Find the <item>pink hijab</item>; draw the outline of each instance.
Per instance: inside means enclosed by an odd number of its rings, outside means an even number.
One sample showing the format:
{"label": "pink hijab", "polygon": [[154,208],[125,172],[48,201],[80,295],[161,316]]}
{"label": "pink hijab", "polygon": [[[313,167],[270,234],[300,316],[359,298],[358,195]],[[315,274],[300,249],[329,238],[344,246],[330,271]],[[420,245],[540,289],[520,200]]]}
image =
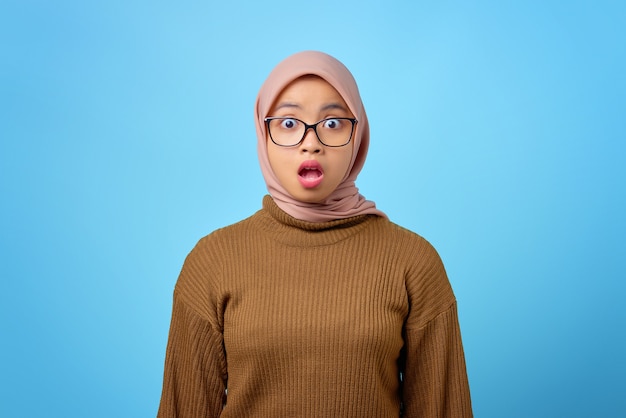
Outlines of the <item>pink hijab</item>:
{"label": "pink hijab", "polygon": [[[365,162],[369,144],[369,128],[368,121],[356,82],[347,68],[339,61],[333,57],[324,53],[315,51],[304,51],[290,56],[278,64],[271,72],[258,93],[255,110],[257,138],[258,142],[257,148],[261,169],[269,192],[276,204],[284,211],[295,218],[311,222],[323,222],[365,214],[371,214],[386,217],[384,213],[377,209],[374,202],[366,200],[358,191],[355,181]],[[338,91],[358,121],[355,132],[351,164],[345,177],[334,192],[323,203],[308,203],[296,200],[280,184],[271,167],[267,151],[267,135],[264,120],[277,97],[290,82],[304,75],[317,75],[326,81]]]}

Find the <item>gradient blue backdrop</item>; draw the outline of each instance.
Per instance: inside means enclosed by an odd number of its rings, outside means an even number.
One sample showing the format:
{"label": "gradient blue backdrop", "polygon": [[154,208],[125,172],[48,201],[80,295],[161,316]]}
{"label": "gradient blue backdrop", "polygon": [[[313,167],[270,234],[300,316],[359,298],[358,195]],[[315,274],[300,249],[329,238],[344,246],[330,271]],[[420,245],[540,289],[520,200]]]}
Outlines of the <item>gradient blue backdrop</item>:
{"label": "gradient blue backdrop", "polygon": [[272,2],[4,0],[0,3],[0,187],[1,326],[0,417],[152,417],[158,406],[173,287],[185,256],[199,238],[218,227],[240,220],[259,209],[265,190],[256,159],[253,105],[258,88],[272,67],[285,56],[304,49],[319,49],[335,55],[352,70],[360,85],[372,127],[371,153],[357,186],[396,222],[426,236],[441,253],[458,298],[475,414],[481,418],[626,417],[624,279],[626,108],[626,7],[622,1],[364,1]]}

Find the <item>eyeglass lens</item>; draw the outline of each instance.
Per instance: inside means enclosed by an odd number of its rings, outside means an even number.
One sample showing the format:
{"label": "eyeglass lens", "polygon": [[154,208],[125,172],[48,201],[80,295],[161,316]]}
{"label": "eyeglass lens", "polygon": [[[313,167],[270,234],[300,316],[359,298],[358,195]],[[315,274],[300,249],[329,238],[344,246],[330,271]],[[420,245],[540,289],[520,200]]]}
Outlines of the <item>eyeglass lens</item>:
{"label": "eyeglass lens", "polygon": [[[352,134],[355,120],[347,118],[328,118],[320,121],[308,127],[316,132],[319,139],[324,145],[334,147],[346,145],[350,141]],[[268,118],[268,127],[271,138],[277,145],[286,146],[294,146],[300,143],[306,134],[307,129],[307,125],[303,121],[293,118]]]}

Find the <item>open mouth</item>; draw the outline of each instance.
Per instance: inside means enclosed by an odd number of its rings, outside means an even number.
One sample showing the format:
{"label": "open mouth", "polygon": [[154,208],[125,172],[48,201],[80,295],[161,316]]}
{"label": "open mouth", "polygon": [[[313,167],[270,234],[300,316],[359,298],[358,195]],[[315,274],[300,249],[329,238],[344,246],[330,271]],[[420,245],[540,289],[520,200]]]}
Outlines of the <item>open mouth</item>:
{"label": "open mouth", "polygon": [[321,182],[324,176],[323,171],[321,165],[317,161],[313,160],[307,160],[300,165],[298,172],[298,178],[302,186],[306,188],[313,188],[318,186]]}

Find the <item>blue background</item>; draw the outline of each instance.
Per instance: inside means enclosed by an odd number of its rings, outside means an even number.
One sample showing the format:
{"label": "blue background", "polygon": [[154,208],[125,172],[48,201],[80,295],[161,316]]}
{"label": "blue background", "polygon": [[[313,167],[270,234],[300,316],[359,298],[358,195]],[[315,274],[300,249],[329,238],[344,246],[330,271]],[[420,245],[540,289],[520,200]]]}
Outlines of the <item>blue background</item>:
{"label": "blue background", "polygon": [[458,301],[476,417],[626,417],[624,280],[626,93],[626,7],[622,1],[363,1],[274,2],[3,0],[0,4],[0,195],[1,316],[0,417],[152,417],[158,405],[174,283],[186,254],[204,234],[250,215],[259,208],[265,189],[256,158],[253,106],[258,88],[274,65],[289,54],[306,49],[324,50],[342,60],[355,74],[370,118],[372,138],[369,159],[356,185],[396,222],[430,239],[445,261]]}

